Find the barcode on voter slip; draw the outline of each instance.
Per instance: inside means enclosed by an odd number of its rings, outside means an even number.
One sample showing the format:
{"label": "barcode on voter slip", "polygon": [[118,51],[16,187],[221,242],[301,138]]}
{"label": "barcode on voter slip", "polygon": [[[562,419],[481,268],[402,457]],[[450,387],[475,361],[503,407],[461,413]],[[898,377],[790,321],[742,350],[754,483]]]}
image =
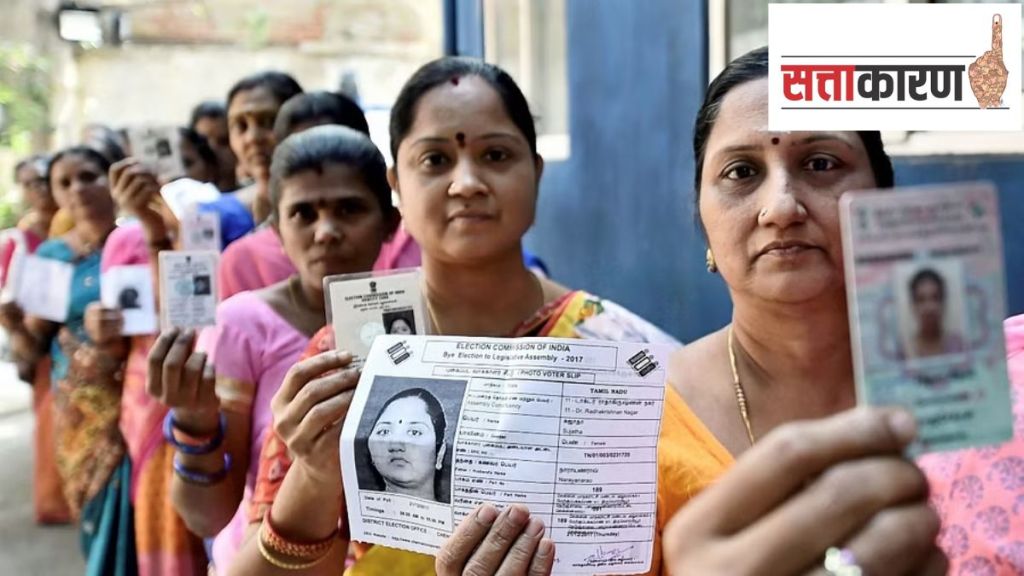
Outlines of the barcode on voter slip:
{"label": "barcode on voter slip", "polygon": [[638,352],[630,358],[629,357],[628,363],[640,377],[644,377],[657,368],[659,364],[650,353],[647,349]]}

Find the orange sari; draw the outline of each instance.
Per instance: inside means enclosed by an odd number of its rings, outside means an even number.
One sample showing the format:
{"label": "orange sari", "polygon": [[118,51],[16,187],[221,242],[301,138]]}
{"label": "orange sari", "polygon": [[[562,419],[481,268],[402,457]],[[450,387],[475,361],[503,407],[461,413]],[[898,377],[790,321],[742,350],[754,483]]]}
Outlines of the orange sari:
{"label": "orange sari", "polygon": [[40,524],[67,524],[71,519],[70,509],[64,496],[62,483],[56,461],[56,442],[54,426],[54,398],[51,390],[50,371],[50,359],[47,355],[37,364],[35,377],[33,383],[33,408],[35,415],[34,458],[34,492],[33,496],[36,522]]}

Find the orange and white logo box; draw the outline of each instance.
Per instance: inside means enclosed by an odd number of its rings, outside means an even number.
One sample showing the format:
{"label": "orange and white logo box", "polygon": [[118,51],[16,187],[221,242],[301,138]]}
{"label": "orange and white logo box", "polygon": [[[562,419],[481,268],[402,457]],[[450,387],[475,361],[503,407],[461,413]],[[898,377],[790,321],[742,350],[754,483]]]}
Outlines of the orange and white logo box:
{"label": "orange and white logo box", "polygon": [[1021,4],[770,4],[769,9],[769,129],[774,130],[922,130],[947,131],[1016,131],[1024,129],[1021,112]]}

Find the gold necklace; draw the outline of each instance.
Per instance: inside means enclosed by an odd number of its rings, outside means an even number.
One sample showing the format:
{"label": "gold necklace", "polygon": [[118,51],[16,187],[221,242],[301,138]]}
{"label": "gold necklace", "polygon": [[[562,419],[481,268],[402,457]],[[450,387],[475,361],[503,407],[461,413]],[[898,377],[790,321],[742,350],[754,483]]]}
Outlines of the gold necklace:
{"label": "gold necklace", "polygon": [[746,394],[740,380],[734,346],[734,338],[732,325],[730,325],[727,332],[728,348],[731,368],[733,377],[734,391],[739,412],[745,426],[747,435],[751,446],[755,444],[755,439],[750,422]]}

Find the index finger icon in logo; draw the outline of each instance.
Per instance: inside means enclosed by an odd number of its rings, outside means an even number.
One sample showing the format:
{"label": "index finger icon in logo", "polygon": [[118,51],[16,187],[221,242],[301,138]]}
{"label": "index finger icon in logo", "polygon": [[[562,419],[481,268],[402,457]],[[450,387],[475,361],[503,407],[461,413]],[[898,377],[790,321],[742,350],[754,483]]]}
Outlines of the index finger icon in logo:
{"label": "index finger icon in logo", "polygon": [[981,108],[995,108],[1000,106],[1003,93],[1007,84],[1008,72],[1003,61],[1002,40],[1002,18],[1001,14],[994,14],[992,22],[992,49],[986,52],[973,63],[969,67],[968,73],[972,90],[976,97]]}

